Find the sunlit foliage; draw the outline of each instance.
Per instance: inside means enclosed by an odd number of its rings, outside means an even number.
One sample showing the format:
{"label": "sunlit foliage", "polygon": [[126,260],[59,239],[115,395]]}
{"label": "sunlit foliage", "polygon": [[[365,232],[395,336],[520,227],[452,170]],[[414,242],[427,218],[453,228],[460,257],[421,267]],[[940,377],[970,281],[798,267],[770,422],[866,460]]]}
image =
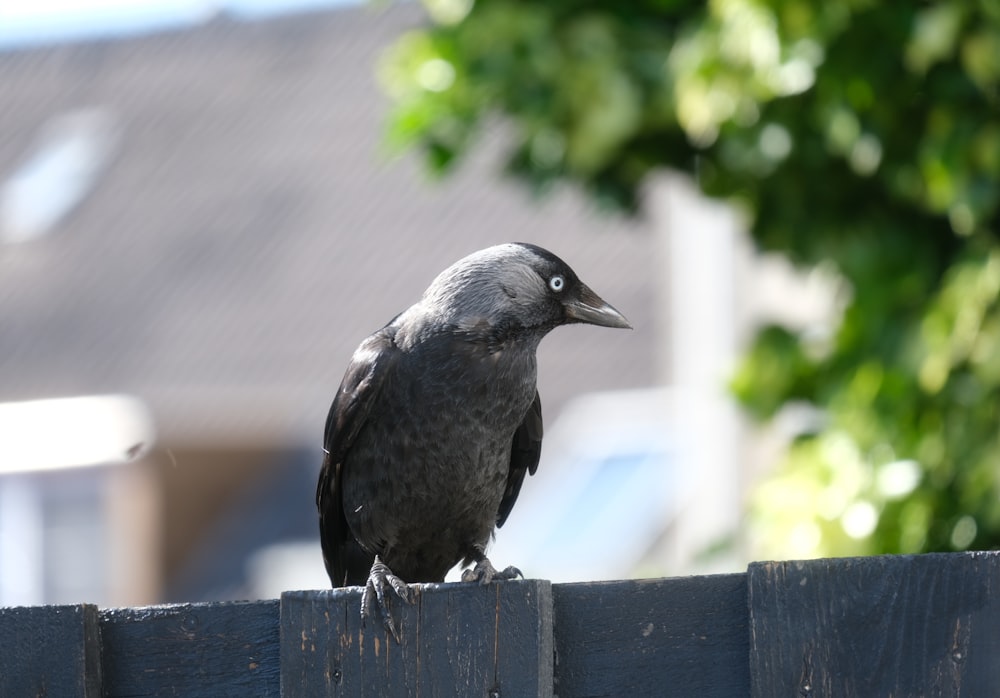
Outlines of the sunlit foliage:
{"label": "sunlit foliage", "polygon": [[574,182],[605,204],[641,211],[641,187],[647,174],[664,167],[689,172],[707,194],[736,201],[751,214],[753,237],[762,249],[781,252],[801,266],[823,264],[835,270],[845,286],[843,320],[822,344],[781,326],[762,329],[734,380],[734,391],[752,415],[767,421],[792,404],[811,405],[822,417],[790,447],[786,461],[754,496],[755,530],[763,549],[781,557],[1000,547],[1000,3],[990,0],[921,3],[860,0],[661,0],[611,1],[427,0],[434,25],[404,37],[383,61],[380,75],[393,100],[392,141],[424,150],[432,170],[445,172],[471,147],[485,120],[500,113],[514,134],[506,168],[541,191],[558,180]]}

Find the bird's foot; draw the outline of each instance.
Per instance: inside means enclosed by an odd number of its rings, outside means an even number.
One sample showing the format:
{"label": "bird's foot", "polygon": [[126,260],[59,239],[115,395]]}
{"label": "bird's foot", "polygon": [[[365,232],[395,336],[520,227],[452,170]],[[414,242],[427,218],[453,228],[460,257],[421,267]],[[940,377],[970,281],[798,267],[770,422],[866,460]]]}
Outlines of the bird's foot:
{"label": "bird's foot", "polygon": [[363,626],[367,619],[375,614],[376,609],[381,617],[383,626],[394,638],[398,644],[401,639],[398,629],[392,618],[387,593],[390,589],[401,599],[407,603],[412,603],[409,588],[405,581],[398,577],[376,556],[369,575],[361,600],[361,617]]}
{"label": "bird's foot", "polygon": [[494,580],[510,580],[518,578],[524,578],[523,574],[517,567],[509,566],[501,571],[496,570],[487,557],[483,556],[473,567],[463,571],[461,578],[463,582],[477,582],[482,585],[488,584]]}

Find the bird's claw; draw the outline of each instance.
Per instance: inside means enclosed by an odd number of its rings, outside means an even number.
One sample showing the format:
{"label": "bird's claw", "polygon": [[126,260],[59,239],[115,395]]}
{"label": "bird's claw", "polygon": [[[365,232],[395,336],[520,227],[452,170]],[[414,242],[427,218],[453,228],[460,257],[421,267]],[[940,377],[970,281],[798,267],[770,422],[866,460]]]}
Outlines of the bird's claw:
{"label": "bird's claw", "polygon": [[361,617],[363,626],[367,619],[375,614],[376,608],[381,618],[383,626],[391,634],[398,644],[402,641],[399,631],[391,615],[387,592],[390,588],[400,599],[407,603],[412,603],[409,586],[397,576],[376,556],[363,592],[361,602]]}
{"label": "bird's claw", "polygon": [[509,566],[501,571],[496,570],[488,558],[484,557],[471,568],[463,571],[461,578],[463,582],[477,582],[482,585],[488,584],[494,580],[512,580],[518,578],[524,578],[523,574],[517,567]]}

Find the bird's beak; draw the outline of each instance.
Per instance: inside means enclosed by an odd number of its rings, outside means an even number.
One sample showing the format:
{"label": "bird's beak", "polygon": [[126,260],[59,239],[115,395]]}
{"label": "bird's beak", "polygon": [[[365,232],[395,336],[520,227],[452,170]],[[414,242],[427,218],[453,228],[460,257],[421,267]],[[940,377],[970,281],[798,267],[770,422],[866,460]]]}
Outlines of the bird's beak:
{"label": "bird's beak", "polygon": [[570,322],[579,322],[613,328],[633,329],[631,325],[621,313],[602,299],[588,287],[581,283],[578,297],[565,303],[565,313]]}

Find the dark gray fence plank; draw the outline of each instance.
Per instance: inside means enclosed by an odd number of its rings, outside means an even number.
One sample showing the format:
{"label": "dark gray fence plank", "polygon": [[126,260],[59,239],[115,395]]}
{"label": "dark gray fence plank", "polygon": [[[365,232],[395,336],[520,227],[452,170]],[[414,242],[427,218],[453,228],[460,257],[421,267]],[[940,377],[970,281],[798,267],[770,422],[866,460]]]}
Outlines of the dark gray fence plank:
{"label": "dark gray fence plank", "polygon": [[561,698],[639,696],[689,696],[731,698],[749,694],[747,594],[745,573],[715,576],[554,585],[553,590],[556,661],[555,666],[555,693]]}
{"label": "dark gray fence plank", "polygon": [[82,605],[0,608],[0,696],[76,696],[94,698],[101,696],[101,679],[100,646],[96,606]]}
{"label": "dark gray fence plank", "polygon": [[173,605],[103,610],[100,615],[104,687],[104,696],[184,696],[188,697],[249,696],[279,696],[279,602],[272,601]]}
{"label": "dark gray fence plank", "polygon": [[377,620],[360,627],[360,588],[317,591],[287,592],[281,598],[281,685],[283,698],[302,696],[412,696],[431,697],[480,696],[491,698],[552,695],[552,642],[551,583],[543,580],[519,580],[482,586],[473,584],[422,585],[413,587],[415,604],[393,603],[392,612],[401,630],[402,642],[397,645]]}
{"label": "dark gray fence plank", "polygon": [[762,563],[754,563],[749,570],[752,686],[754,696],[997,696],[1000,674],[1000,553],[967,553]]}
{"label": "dark gray fence plank", "polygon": [[416,604],[393,606],[404,640],[398,646],[377,622],[360,628],[360,589],[285,593],[280,601],[167,606],[98,611],[92,606],[0,608],[0,697],[17,696],[294,696],[550,696],[573,698],[604,696],[802,696],[991,696],[1000,682],[1000,553],[971,553],[752,564],[747,575],[555,585],[536,580],[479,585],[429,585],[415,589]]}

